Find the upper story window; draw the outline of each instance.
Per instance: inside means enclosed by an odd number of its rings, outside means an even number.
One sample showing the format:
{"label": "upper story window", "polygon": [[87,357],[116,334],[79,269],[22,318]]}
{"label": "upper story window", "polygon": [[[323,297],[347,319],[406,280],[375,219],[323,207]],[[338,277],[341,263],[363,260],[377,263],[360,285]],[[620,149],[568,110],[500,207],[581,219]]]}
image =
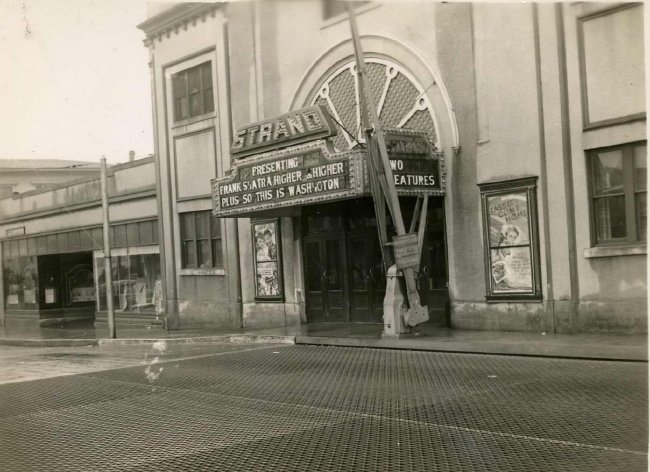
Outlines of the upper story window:
{"label": "upper story window", "polygon": [[180,226],[182,246],[182,268],[218,268],[223,267],[222,240],[220,220],[212,215],[211,210],[194,212],[182,213]]}
{"label": "upper story window", "polygon": [[212,112],[214,111],[214,99],[211,62],[206,62],[172,75],[172,93],[174,113],[174,121],[179,121]]}
{"label": "upper story window", "polygon": [[625,3],[614,8],[581,17],[578,21],[578,31],[580,62],[582,81],[582,99],[584,127],[587,129],[645,118],[645,82],[643,5],[639,3]]}
{"label": "upper story window", "polygon": [[592,214],[594,240],[595,244],[625,244],[646,241],[647,235],[647,214],[646,210],[647,196],[646,180],[647,176],[647,143],[635,143],[622,146],[610,147],[591,151],[588,156],[591,180]]}
{"label": "upper story window", "polygon": [[[328,19],[339,15],[347,12],[347,1],[339,0],[323,0],[323,13],[324,19]],[[362,5],[369,3],[369,1],[354,1],[350,4],[355,8],[357,8]]]}

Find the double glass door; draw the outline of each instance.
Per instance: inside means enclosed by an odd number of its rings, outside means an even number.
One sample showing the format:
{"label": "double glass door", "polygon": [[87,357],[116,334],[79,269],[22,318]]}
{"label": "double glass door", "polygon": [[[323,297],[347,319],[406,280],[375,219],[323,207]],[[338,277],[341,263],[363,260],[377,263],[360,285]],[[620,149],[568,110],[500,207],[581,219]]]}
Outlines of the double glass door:
{"label": "double glass door", "polygon": [[[386,279],[371,199],[361,199],[313,207],[304,207],[302,220],[303,262],[305,280],[306,312],[308,322],[382,322],[383,304],[386,287]],[[446,263],[441,199],[430,204],[421,264],[417,276],[418,291],[423,305],[427,305],[429,310],[429,323],[441,326],[448,326],[448,293],[446,285]],[[404,210],[405,218],[410,221],[409,204]]]}
{"label": "double glass door", "polygon": [[330,234],[319,234],[318,237],[310,237],[305,240],[306,286],[306,294],[307,314],[309,322],[343,322],[348,321],[348,313],[346,301],[346,283],[344,273],[344,251],[343,242],[340,235]]}
{"label": "double glass door", "polygon": [[386,280],[376,234],[366,232],[349,234],[323,233],[306,236],[304,240],[305,256],[307,318],[309,322],[381,322]]}

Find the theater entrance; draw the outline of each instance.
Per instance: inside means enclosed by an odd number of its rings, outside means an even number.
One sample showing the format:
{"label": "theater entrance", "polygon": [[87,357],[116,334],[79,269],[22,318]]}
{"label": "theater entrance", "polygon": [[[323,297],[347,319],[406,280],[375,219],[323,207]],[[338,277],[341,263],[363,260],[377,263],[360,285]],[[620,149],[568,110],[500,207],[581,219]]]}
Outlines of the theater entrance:
{"label": "theater entrance", "polygon": [[[363,198],[328,204],[303,207],[302,220],[302,231],[307,323],[325,322],[382,322],[383,302],[386,286],[386,277],[382,260],[372,198]],[[448,326],[448,301],[446,256],[444,238],[444,221],[443,198],[430,198],[421,269],[417,272],[417,282],[422,304],[428,306],[430,319],[428,323],[440,326]],[[410,221],[416,198],[400,198],[406,222]]]}

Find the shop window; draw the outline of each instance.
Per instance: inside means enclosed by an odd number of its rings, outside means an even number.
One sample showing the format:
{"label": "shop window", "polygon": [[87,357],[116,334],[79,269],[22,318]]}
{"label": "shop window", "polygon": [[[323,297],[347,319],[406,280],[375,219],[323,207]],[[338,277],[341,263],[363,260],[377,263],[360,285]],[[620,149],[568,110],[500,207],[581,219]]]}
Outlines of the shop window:
{"label": "shop window", "polygon": [[29,238],[28,241],[28,254],[31,255],[36,255],[37,253],[36,238]]}
{"label": "shop window", "polygon": [[181,220],[182,268],[214,268],[223,266],[221,227],[220,220],[213,216],[210,210],[204,211],[183,213],[179,216]]}
{"label": "shop window", "polygon": [[211,62],[209,61],[204,63],[172,75],[172,93],[174,116],[174,121],[179,121],[212,112],[214,111],[214,99]]}
{"label": "shop window", "polygon": [[128,246],[136,246],[140,244],[139,227],[138,223],[131,223],[126,225],[126,238]]}
{"label": "shop window", "polygon": [[56,234],[54,234],[46,236],[47,244],[47,252],[50,253],[55,253],[59,252],[58,246],[58,242]]}
{"label": "shop window", "polygon": [[536,177],[501,182],[480,184],[483,219],[486,276],[487,286],[487,301],[540,301],[542,296],[541,292],[536,197]]}
{"label": "shop window", "polygon": [[68,270],[66,276],[66,281],[68,300],[67,305],[91,303],[96,301],[96,294],[94,280],[93,267],[88,264],[77,264]]}
{"label": "shop window", "polygon": [[36,257],[32,256],[28,257],[17,257],[3,260],[3,273],[5,300],[5,308],[9,310],[14,309],[38,309],[38,272],[37,268]]}
{"label": "shop window", "polygon": [[81,236],[87,235],[91,239],[92,247],[97,249],[99,248],[103,248],[103,228],[95,228],[91,230],[81,230]]}
{"label": "shop window", "polygon": [[140,244],[154,244],[153,233],[153,225],[157,223],[154,221],[147,221],[138,223],[140,236]]}
{"label": "shop window", "polygon": [[112,243],[113,247],[123,247],[127,246],[127,234],[125,225],[117,225],[110,228],[113,234]]}
{"label": "shop window", "polygon": [[39,254],[43,254],[47,253],[46,237],[45,236],[41,236],[36,238],[37,244],[37,253]]}
{"label": "shop window", "polygon": [[68,234],[68,241],[69,249],[72,251],[76,251],[80,250],[81,247],[80,242],[80,236],[79,231],[73,231],[69,233]]}
{"label": "shop window", "polygon": [[645,143],[628,144],[630,145],[610,147],[589,152],[588,159],[590,174],[591,205],[593,228],[593,240],[596,245],[625,244],[647,241],[647,215],[646,211],[647,193],[646,181],[647,177],[647,147]]}
{"label": "shop window", "polygon": [[[113,291],[113,304],[115,312],[154,312],[160,305],[161,299],[160,264],[160,255],[156,253],[149,253],[118,255],[111,257],[111,271]],[[97,311],[106,311],[106,297],[105,262],[100,250],[95,255],[95,272],[97,280],[97,290],[98,294]],[[139,252],[136,248],[129,251]]]}
{"label": "shop window", "polygon": [[57,239],[57,246],[58,252],[67,252],[69,247],[68,246],[68,234],[66,233],[59,233],[56,235]]}

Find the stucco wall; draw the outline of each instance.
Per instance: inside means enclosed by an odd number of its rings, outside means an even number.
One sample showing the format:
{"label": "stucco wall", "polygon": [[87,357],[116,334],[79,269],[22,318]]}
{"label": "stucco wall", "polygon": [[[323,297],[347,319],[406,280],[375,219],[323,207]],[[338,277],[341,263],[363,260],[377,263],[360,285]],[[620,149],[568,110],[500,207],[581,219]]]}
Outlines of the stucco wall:
{"label": "stucco wall", "polygon": [[[151,42],[149,46],[152,55],[155,87],[155,110],[157,127],[155,137],[160,158],[160,177],[163,227],[161,242],[164,252],[166,283],[165,290],[167,326],[172,329],[191,327],[219,327],[236,328],[240,326],[238,251],[238,238],[235,219],[224,219],[221,226],[222,234],[223,268],[201,271],[186,270],[181,267],[179,212],[210,210],[212,206],[209,196],[209,179],[222,174],[230,167],[229,147],[231,130],[228,66],[226,58],[228,47],[227,27],[221,7],[174,30]],[[213,61],[213,80],[215,84],[215,116],[200,121],[178,126],[173,123],[169,99],[168,71],[173,69],[180,71],[190,66],[190,60],[204,53],[206,58]],[[175,139],[182,144],[188,144],[179,155],[175,155]],[[198,141],[203,136],[209,136],[209,142]]]}

